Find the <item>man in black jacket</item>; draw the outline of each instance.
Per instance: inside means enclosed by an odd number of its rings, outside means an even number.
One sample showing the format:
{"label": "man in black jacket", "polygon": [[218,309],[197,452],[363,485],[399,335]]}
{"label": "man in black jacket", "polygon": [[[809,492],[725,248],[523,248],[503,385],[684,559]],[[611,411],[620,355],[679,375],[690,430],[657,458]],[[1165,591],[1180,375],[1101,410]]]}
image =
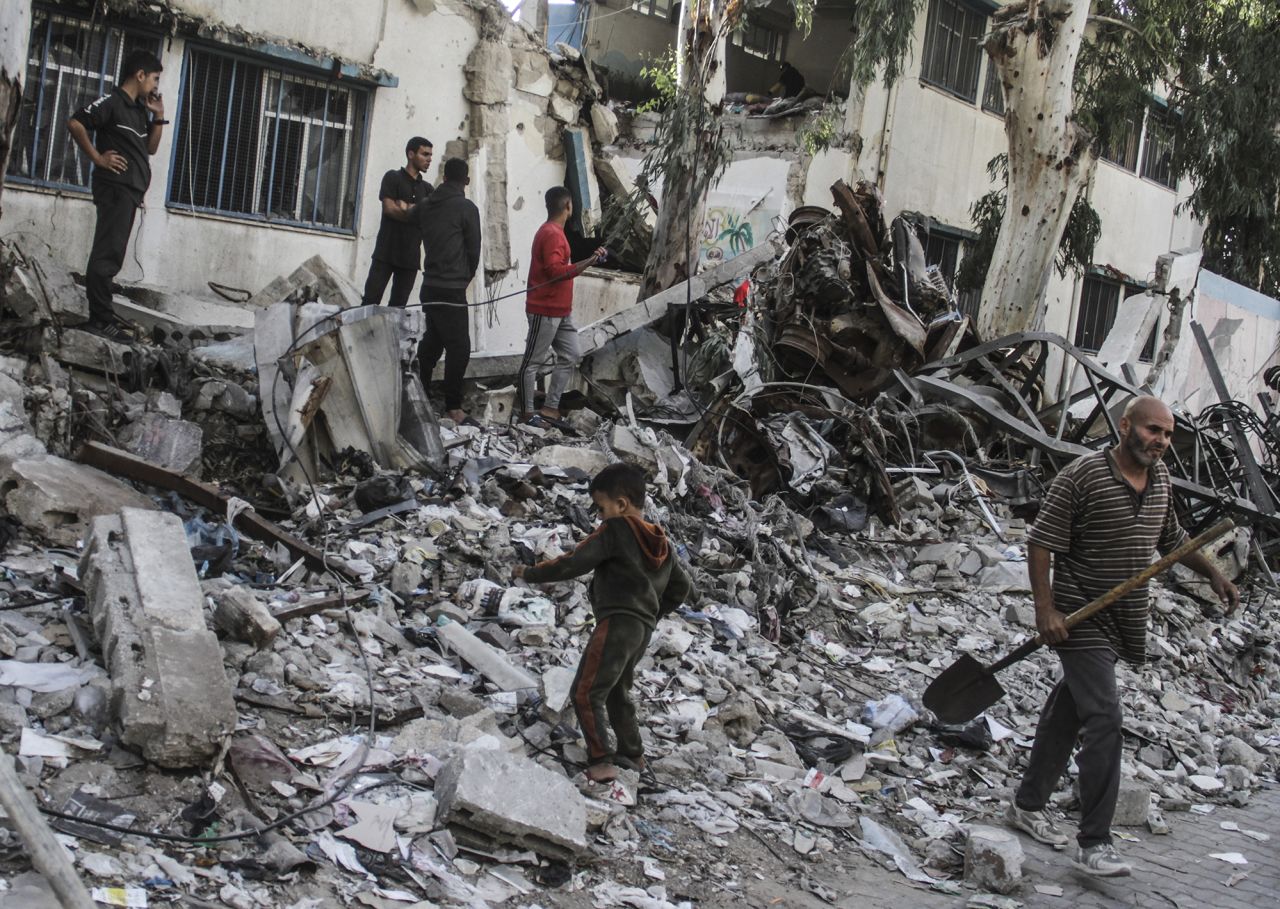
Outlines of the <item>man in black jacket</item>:
{"label": "man in black jacket", "polygon": [[476,205],[465,197],[465,188],[469,183],[469,167],[463,159],[453,158],[444,163],[444,182],[414,211],[426,249],[423,283],[420,296],[426,323],[425,334],[419,349],[420,370],[424,387],[428,386],[435,367],[443,352],[445,359],[443,390],[446,415],[457,424],[480,425],[462,410],[462,388],[471,346],[469,331],[470,310],[467,303],[467,288],[479,265],[481,249],[480,218]]}
{"label": "man in black jacket", "polygon": [[158,149],[165,123],[163,102],[157,90],[162,66],[160,60],[148,51],[135,51],[125,58],[116,88],[75,113],[66,123],[70,135],[93,164],[92,193],[97,215],[94,241],[86,269],[86,288],[92,329],[110,336],[118,336],[122,325],[112,309],[112,281],[122,268],[136,213],[150,184],[150,158]]}
{"label": "man in black jacket", "polygon": [[423,137],[412,137],[406,145],[406,165],[402,168],[388,171],[383,177],[379,194],[382,216],[362,301],[365,306],[380,304],[388,282],[392,284],[390,306],[404,307],[409,299],[421,262],[422,241],[417,224],[413,220],[414,207],[424,201],[432,191],[432,186],[423,177],[432,160],[432,143]]}

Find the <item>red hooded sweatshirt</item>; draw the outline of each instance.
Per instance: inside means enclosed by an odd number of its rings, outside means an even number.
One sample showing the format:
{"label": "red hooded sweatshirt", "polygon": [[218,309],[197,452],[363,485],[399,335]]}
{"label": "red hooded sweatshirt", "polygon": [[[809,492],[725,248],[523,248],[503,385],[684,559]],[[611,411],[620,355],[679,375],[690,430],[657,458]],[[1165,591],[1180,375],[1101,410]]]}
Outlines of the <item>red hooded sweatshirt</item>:
{"label": "red hooded sweatshirt", "polygon": [[572,309],[573,281],[576,271],[571,261],[571,250],[563,228],[554,222],[546,222],[539,228],[534,238],[527,284],[528,289],[526,311],[531,314],[560,318],[570,315]]}

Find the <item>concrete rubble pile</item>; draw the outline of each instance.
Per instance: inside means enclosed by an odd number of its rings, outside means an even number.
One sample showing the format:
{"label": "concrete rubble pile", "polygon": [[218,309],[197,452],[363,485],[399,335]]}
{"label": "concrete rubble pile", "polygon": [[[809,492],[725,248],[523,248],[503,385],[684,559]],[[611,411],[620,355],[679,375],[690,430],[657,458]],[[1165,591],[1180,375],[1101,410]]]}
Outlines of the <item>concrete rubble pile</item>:
{"label": "concrete rubble pile", "polygon": [[[304,345],[348,328],[357,333],[332,349],[399,351],[412,331],[380,310],[325,330],[307,330],[351,302],[311,264],[259,301],[256,331],[187,348],[181,416],[208,402],[232,433],[253,431],[271,464],[249,483],[251,459],[205,454],[203,485],[152,470],[120,477],[139,462],[90,446],[86,464],[58,458],[79,483],[98,483],[93,504],[80,487],[41,486],[65,509],[28,507],[32,459],[55,458],[31,377],[57,360],[38,348],[6,353],[6,412],[31,421],[0,481],[7,512],[0,563],[0,741],[51,820],[87,883],[135,891],[135,899],[242,907],[572,905],[670,907],[744,897],[765,883],[834,901],[839,875],[875,872],[947,894],[1020,893],[1022,850],[999,822],[1053,678],[1053,658],[1042,653],[1001,675],[1009,697],[965,727],[942,727],[920,703],[920,692],[961,652],[989,661],[1032,633],[1023,505],[960,458],[921,448],[904,404],[880,398],[855,404],[841,391],[747,383],[683,442],[663,423],[626,414],[644,388],[606,415],[578,408],[565,431],[493,423],[484,429],[435,423],[424,395],[384,381],[385,402],[370,403],[359,362]],[[1280,762],[1279,605],[1259,584],[1229,621],[1177,574],[1153,588],[1152,666],[1119,671],[1127,713],[1120,823],[1155,837],[1220,804],[1243,804]],[[652,779],[627,771],[613,784],[589,784],[569,694],[576,664],[593,624],[583,580],[537,589],[512,581],[512,568],[563,554],[593,529],[586,480],[617,459],[642,467],[651,479],[648,514],[667,528],[694,578],[694,600],[661,622],[636,677]],[[296,429],[295,480],[277,462],[265,374],[274,365],[289,388],[275,433]],[[324,378],[358,404],[304,427],[290,423]],[[418,450],[394,410],[413,405],[429,424],[435,459],[397,465],[396,452]],[[1220,557],[1239,576],[1249,552],[1232,548]],[[93,824],[191,837],[172,843]],[[1076,798],[1067,780],[1053,803],[1068,811]],[[509,392],[492,391],[493,412],[509,413]],[[81,365],[59,387],[81,394]],[[732,457],[756,444],[754,468]],[[134,391],[95,392],[114,405]]]}

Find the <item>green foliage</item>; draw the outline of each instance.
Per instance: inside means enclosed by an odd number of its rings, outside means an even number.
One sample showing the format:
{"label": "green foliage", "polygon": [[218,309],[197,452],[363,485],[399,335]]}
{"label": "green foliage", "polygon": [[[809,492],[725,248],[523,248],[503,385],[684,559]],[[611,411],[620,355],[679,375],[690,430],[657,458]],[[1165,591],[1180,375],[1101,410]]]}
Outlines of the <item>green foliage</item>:
{"label": "green foliage", "polygon": [[924,0],[860,0],[853,5],[850,27],[852,38],[838,65],[840,71],[847,72],[855,86],[865,86],[874,79],[878,68],[884,67],[883,80],[886,87],[900,78],[911,47],[917,18],[925,9]]}
{"label": "green foliage", "polygon": [[674,47],[668,47],[661,56],[653,57],[646,56],[646,62],[640,71],[641,77],[651,85],[655,95],[637,108],[640,112],[665,110],[672,105],[679,92],[676,61],[676,52]]}
{"label": "green foliage", "polygon": [[1280,87],[1277,83],[1277,63],[1280,59],[1280,3],[1275,0],[1218,0],[1190,5],[1175,3],[1170,26],[1183,36],[1176,80],[1168,101],[1175,110],[1173,171],[1192,180],[1193,191],[1186,203],[1192,212],[1206,222],[1204,267],[1274,297],[1280,295]]}
{"label": "green foliage", "polygon": [[811,156],[828,149],[840,138],[845,113],[843,105],[829,103],[820,110],[812,114],[797,132],[797,140],[807,153]]}
{"label": "green foliage", "polygon": [[[956,276],[956,292],[983,288],[1005,211],[1008,175],[1007,155],[1001,154],[990,160],[987,166],[989,177],[1000,187],[981,196],[971,207],[970,216],[978,238],[970,243]],[[1093,252],[1101,232],[1100,217],[1082,193],[1075,201],[1057,251],[1055,267],[1060,277],[1071,271],[1080,274],[1092,262]]]}

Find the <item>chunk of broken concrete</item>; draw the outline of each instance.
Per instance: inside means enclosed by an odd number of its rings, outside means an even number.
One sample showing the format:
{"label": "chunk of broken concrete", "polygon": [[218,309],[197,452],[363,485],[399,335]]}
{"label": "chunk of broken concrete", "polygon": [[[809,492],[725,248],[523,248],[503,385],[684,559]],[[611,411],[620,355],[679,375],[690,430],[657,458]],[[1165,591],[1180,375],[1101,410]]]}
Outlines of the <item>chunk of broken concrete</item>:
{"label": "chunk of broken concrete", "polygon": [[127,427],[118,439],[124,449],[153,464],[197,479],[201,475],[203,446],[203,430],[198,424],[170,417],[158,412],[147,412]]}
{"label": "chunk of broken concrete", "polygon": [[1012,892],[1020,886],[1022,878],[1023,849],[1016,835],[1009,831],[998,828],[983,826],[971,826],[969,830],[965,848],[964,879],[980,888],[1004,894]]}
{"label": "chunk of broken concrete", "polygon": [[586,850],[586,811],[584,799],[570,780],[539,765],[521,755],[494,751],[464,750],[453,755],[440,771],[435,786],[440,818],[464,831],[525,848],[553,857],[566,858]]}
{"label": "chunk of broken concrete", "polygon": [[[90,521],[98,516],[114,514],[125,508],[150,510],[156,508],[150,499],[102,471],[47,454],[30,458],[0,461],[0,506],[30,530],[60,546],[76,546],[85,535]],[[190,566],[190,556],[186,555],[186,562]]]}
{"label": "chunk of broken concrete", "polygon": [[595,449],[560,445],[551,445],[543,448],[534,454],[531,460],[534,465],[545,468],[554,467],[564,470],[577,469],[592,477],[610,463],[607,455]]}
{"label": "chunk of broken concrete", "polygon": [[510,692],[523,690],[537,691],[537,680],[523,669],[513,664],[505,654],[482,641],[457,622],[448,621],[437,627],[437,636],[443,642],[466,663],[475,669],[496,685],[500,690]]}
{"label": "chunk of broken concrete", "polygon": [[205,625],[202,594],[189,553],[181,520],[175,515],[125,507],[118,515],[100,516],[93,521],[79,569],[89,610],[111,679],[111,708],[121,727],[120,741],[139,750],[148,760],[165,767],[198,767],[218,754],[223,739],[235,729],[237,714],[216,636]]}
{"label": "chunk of broken concrete", "polygon": [[1149,786],[1133,780],[1123,780],[1120,784],[1113,823],[1116,826],[1143,826],[1147,824],[1151,802],[1151,790]]}
{"label": "chunk of broken concrete", "polygon": [[259,649],[269,647],[281,629],[281,624],[271,613],[268,607],[249,590],[242,587],[234,587],[218,595],[214,615],[215,625],[233,639],[252,644]]}

